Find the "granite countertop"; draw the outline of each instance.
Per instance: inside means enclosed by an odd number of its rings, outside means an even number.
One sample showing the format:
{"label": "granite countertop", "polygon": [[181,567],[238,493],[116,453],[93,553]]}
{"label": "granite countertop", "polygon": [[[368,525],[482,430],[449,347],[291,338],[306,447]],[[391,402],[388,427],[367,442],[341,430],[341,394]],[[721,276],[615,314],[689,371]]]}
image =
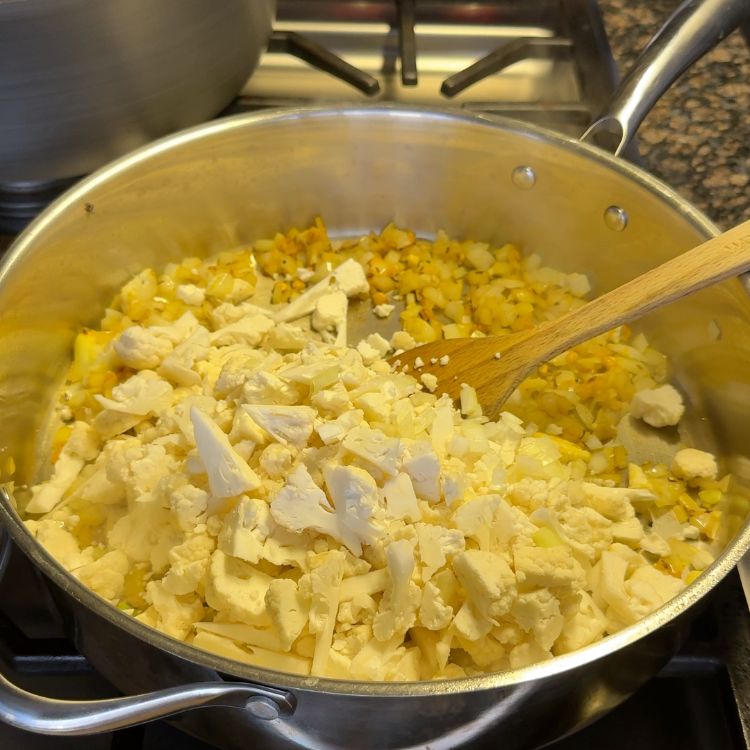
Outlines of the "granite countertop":
{"label": "granite countertop", "polygon": [[[750,50],[741,32],[735,32],[694,65],[663,97],[645,120],[638,133],[639,144],[646,169],[665,182],[706,214],[721,227],[727,228],[750,217]],[[649,39],[679,4],[678,0],[600,0],[611,47],[621,73],[625,73]]]}

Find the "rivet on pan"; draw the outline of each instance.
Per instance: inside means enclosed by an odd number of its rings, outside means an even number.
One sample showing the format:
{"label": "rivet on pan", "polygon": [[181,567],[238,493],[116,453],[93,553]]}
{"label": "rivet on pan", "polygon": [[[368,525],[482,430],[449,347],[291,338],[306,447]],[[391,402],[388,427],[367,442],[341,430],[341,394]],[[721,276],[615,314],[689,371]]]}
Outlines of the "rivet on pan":
{"label": "rivet on pan", "polygon": [[607,227],[614,231],[622,231],[626,228],[628,221],[628,216],[624,209],[614,205],[610,205],[604,212],[604,220]]}
{"label": "rivet on pan", "polygon": [[279,717],[279,708],[275,702],[269,698],[260,696],[249,699],[244,706],[255,718],[268,721],[275,719]]}
{"label": "rivet on pan", "polygon": [[532,167],[526,166],[519,166],[514,169],[512,173],[512,183],[518,188],[522,190],[529,190],[535,185],[536,179],[536,175]]}

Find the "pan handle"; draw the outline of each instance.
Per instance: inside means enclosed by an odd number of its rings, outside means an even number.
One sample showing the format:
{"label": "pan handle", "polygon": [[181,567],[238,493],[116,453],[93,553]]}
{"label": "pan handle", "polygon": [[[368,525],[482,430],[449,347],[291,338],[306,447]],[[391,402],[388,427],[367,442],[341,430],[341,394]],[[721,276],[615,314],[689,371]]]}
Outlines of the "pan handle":
{"label": "pan handle", "polygon": [[750,16],[750,2],[746,0],[684,0],[649,43],[625,78],[620,82],[606,111],[592,123],[581,137],[581,141],[603,143],[616,155],[620,155],[630,142],[643,119],[666,90],[689,66],[711,49]]}
{"label": "pan handle", "polygon": [[87,735],[116,730],[162,718],[191,709],[213,706],[231,707],[245,710],[256,719],[267,721],[291,715],[296,707],[296,700],[290,692],[248,683],[204,682],[127,697],[86,701],[54,700],[30,693],[13,684],[0,673],[0,720],[22,730],[43,734],[61,736]]}

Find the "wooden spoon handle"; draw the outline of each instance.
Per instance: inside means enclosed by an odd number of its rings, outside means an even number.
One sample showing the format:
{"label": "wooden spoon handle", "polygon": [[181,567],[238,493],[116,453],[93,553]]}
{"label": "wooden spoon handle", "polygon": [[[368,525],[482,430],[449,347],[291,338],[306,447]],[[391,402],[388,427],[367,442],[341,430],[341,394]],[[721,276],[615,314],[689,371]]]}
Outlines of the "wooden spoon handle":
{"label": "wooden spoon handle", "polygon": [[[653,309],[667,304],[729,277],[736,276],[750,268],[750,220],[674,258],[555,320],[538,327],[534,332],[544,359],[550,359],[578,344],[624,323],[634,320]],[[537,336],[545,338],[543,343]]]}

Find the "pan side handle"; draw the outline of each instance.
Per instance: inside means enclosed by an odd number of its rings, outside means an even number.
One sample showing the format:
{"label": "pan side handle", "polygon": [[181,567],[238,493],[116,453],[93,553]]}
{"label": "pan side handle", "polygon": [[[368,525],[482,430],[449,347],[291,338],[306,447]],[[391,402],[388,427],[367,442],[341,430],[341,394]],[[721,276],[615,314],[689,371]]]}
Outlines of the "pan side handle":
{"label": "pan side handle", "polygon": [[666,90],[688,67],[716,45],[750,16],[750,2],[746,0],[684,0],[649,43],[632,68],[619,84],[606,110],[589,127],[581,137],[581,141],[594,142],[605,147],[616,155],[620,155],[630,142],[643,119]]}
{"label": "pan side handle", "polygon": [[297,705],[294,696],[288,692],[255,684],[211,682],[199,683],[127,697],[85,701],[55,700],[30,693],[13,684],[0,673],[0,720],[20,729],[36,733],[60,736],[79,736],[111,731],[151,721],[196,708],[218,706],[242,709],[258,720],[269,721],[291,715]]}

